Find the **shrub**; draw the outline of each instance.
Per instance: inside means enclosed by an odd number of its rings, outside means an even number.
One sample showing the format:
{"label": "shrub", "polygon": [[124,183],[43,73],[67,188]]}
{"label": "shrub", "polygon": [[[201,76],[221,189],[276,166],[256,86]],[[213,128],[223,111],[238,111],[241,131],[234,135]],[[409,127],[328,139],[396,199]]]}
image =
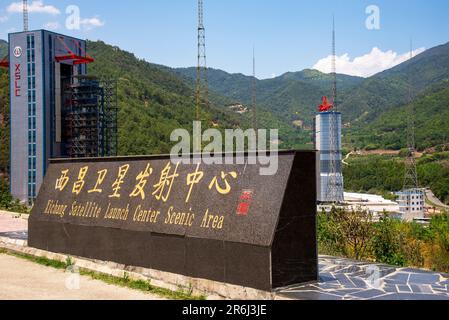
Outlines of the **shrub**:
{"label": "shrub", "polygon": [[0,209],[6,210],[19,213],[27,213],[29,212],[29,208],[21,204],[16,200],[14,200],[9,191],[9,186],[7,182],[3,179],[0,179]]}
{"label": "shrub", "polygon": [[372,222],[372,215],[368,212],[360,210],[347,211],[343,209],[333,208],[329,214],[321,213],[318,220],[318,237],[321,243],[322,248],[329,254],[333,254],[341,255],[356,259],[360,259],[368,257],[368,253],[373,235],[374,229]]}
{"label": "shrub", "polygon": [[401,266],[405,266],[405,259],[401,251],[401,235],[397,231],[396,222],[388,217],[387,215],[384,215],[376,225],[375,234],[373,238],[373,248],[372,248],[375,260],[378,262],[394,265]]}
{"label": "shrub", "polygon": [[383,215],[378,223],[373,222],[370,214],[361,210],[349,211],[334,208],[330,214],[323,212],[318,215],[318,236],[320,253],[358,259],[366,259],[402,267],[413,267],[430,269],[441,272],[449,272],[449,214],[437,215],[432,219],[429,228],[415,223],[410,223],[390,218],[387,214]]}

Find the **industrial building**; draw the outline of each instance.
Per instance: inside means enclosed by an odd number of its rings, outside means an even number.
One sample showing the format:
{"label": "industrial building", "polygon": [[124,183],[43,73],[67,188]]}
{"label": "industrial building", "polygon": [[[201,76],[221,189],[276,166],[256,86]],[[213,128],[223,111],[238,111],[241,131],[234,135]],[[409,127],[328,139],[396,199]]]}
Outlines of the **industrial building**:
{"label": "industrial building", "polygon": [[318,201],[326,203],[340,203],[344,202],[344,181],[342,171],[342,154],[341,149],[342,143],[341,139],[342,125],[342,116],[340,112],[332,111],[332,106],[327,103],[327,98],[323,98],[323,104],[320,109],[314,120],[314,138],[315,148],[319,153],[320,169],[318,181]]}
{"label": "industrial building", "polygon": [[116,87],[114,82],[87,77],[87,65],[95,61],[86,52],[86,41],[43,30],[36,30],[9,34],[10,114],[11,145],[10,152],[10,182],[12,195],[17,199],[31,204],[37,195],[51,158],[112,156],[117,154],[117,108]]}

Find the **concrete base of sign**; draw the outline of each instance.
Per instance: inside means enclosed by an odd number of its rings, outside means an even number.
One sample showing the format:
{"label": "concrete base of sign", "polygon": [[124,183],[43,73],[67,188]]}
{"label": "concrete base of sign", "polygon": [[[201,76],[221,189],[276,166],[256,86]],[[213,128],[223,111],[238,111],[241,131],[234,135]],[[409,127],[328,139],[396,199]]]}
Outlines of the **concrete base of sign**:
{"label": "concrete base of sign", "polygon": [[[91,271],[122,278],[126,275],[130,280],[139,280],[150,281],[152,285],[174,291],[182,289],[187,291],[191,290],[192,294],[197,295],[205,295],[208,300],[289,300],[291,299],[280,296],[275,292],[268,292],[250,288],[203,279],[193,278],[181,275],[150,269],[123,265],[112,262],[94,260],[70,256],[70,258],[78,268]],[[69,258],[68,255],[56,253],[28,247],[26,241],[14,241],[8,238],[0,238],[0,247],[14,253],[22,254],[64,262]]]}

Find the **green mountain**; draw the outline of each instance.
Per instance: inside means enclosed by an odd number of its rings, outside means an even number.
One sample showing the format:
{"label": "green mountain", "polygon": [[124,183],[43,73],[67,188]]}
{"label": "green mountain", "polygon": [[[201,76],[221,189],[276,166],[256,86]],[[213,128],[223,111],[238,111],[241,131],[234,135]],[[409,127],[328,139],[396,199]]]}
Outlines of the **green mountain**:
{"label": "green mountain", "polygon": [[[247,123],[251,123],[252,111],[251,113],[252,99],[252,91],[253,77],[249,77],[242,74],[229,74],[224,71],[208,68],[208,81],[210,97],[211,101],[216,105],[226,109],[231,105],[242,104],[249,108],[249,112],[240,116]],[[312,148],[311,143],[312,139],[311,132],[303,130],[301,127],[292,124],[292,122],[299,119],[296,113],[290,119],[291,121],[286,121],[286,115],[276,111],[264,104],[264,102],[258,102],[258,119],[259,127],[263,128],[278,129],[281,142],[280,148],[284,149],[299,148]],[[186,81],[192,89],[195,87],[196,75],[196,68],[183,68],[175,69],[163,66],[158,66],[164,71],[169,72]],[[258,101],[268,100],[271,94],[275,94],[277,90],[284,90],[282,83],[275,83],[274,88],[270,88],[271,85],[265,81],[257,80],[257,90],[258,94],[263,94],[263,97],[257,96]],[[309,117],[311,119],[312,111]]]}
{"label": "green mountain", "polygon": [[[9,158],[8,160],[6,156],[4,156],[9,154],[9,135],[8,118],[9,94],[8,77],[8,73],[6,69],[0,67],[0,177],[3,171],[7,171]],[[8,48],[7,41],[0,40],[0,60],[7,55]]]}
{"label": "green mountain", "polygon": [[397,66],[367,79],[358,86],[352,89],[343,91],[340,97],[341,101],[340,106],[346,122],[350,122],[354,125],[364,125],[371,122],[384,112],[389,111],[399,106],[408,102],[409,98],[410,83],[412,88],[412,96],[417,97],[435,85],[449,79],[449,43],[428,50],[412,59]]}
{"label": "green mountain", "polygon": [[[399,149],[405,146],[406,111],[409,94],[409,81],[413,84],[416,111],[417,145],[421,149],[447,143],[449,127],[443,123],[447,117],[447,87],[449,76],[449,43],[431,49],[396,67],[366,79],[343,75],[337,77],[339,90],[338,101],[339,108],[343,113],[343,119],[347,127],[344,131],[344,139],[347,148],[382,148]],[[89,52],[97,61],[88,67],[91,74],[118,79],[118,93],[120,106],[119,121],[120,154],[164,153],[170,150],[169,136],[172,130],[179,127],[190,129],[194,114],[194,92],[196,68],[175,69],[150,63],[137,58],[133,54],[101,42],[88,42]],[[281,148],[310,148],[312,140],[311,126],[313,117],[323,95],[331,96],[332,76],[315,70],[304,70],[300,72],[290,72],[272,79],[256,80],[257,91],[258,119],[261,127],[280,129]],[[241,74],[230,74],[220,70],[208,69],[211,106],[201,114],[206,126],[217,126],[221,128],[249,127],[251,123],[252,77]],[[243,114],[233,113],[227,106],[243,103],[250,110]],[[3,40],[0,44],[0,51],[7,47]],[[6,86],[2,86],[5,95]]]}
{"label": "green mountain", "polygon": [[[333,77],[315,70],[304,70],[300,72],[290,72],[278,77],[272,79],[256,80],[258,106],[264,110],[268,111],[280,117],[290,125],[295,121],[299,120],[308,125],[312,125],[312,118],[316,111],[316,107],[320,104],[322,95],[331,95],[332,87]],[[231,98],[241,103],[250,104],[252,97],[252,93],[251,89],[254,78],[240,74],[230,74],[220,70],[208,68],[208,83],[211,89],[218,93]],[[337,79],[339,88],[349,89],[363,82],[362,78],[343,75],[338,75]],[[191,82],[195,81],[196,73],[196,68],[180,68],[171,70]]]}
{"label": "green mountain", "polygon": [[[415,116],[416,143],[419,150],[423,150],[429,148],[441,145],[445,145],[449,143],[449,81],[445,80],[433,86],[414,100],[413,105]],[[360,148],[377,149],[385,148],[397,150],[405,147],[407,139],[407,119],[411,109],[409,103],[395,108],[389,111],[381,113],[375,120],[363,126],[356,127],[348,130],[346,140],[351,140],[354,147]]]}
{"label": "green mountain", "polygon": [[[434,98],[438,91],[446,87],[449,77],[449,43],[428,50],[410,60],[395,67],[366,79],[342,75],[338,75],[338,105],[343,114],[343,122],[351,129],[344,130],[347,147],[372,148],[392,148],[397,149],[405,146],[405,130],[407,119],[404,106],[410,99],[410,91],[418,106],[430,103],[426,112],[418,108],[416,113],[417,131],[417,143],[420,149],[444,143],[449,130],[448,126],[432,126],[433,117],[438,117],[437,106],[444,107],[447,100],[438,102]],[[300,72],[288,73],[273,79],[257,80],[257,98],[259,107],[283,120],[288,125],[303,123],[310,126],[318,104],[323,95],[331,96],[332,76],[315,70],[304,70]],[[239,74],[230,74],[220,70],[208,69],[208,76],[211,89],[223,95],[247,104],[251,101],[251,86],[253,78]],[[192,83],[195,77],[195,68],[174,69],[173,71]],[[440,98],[444,98],[444,91],[439,93]]]}
{"label": "green mountain", "polygon": [[[119,109],[118,121],[119,131],[119,155],[155,154],[168,153],[173,145],[170,141],[170,134],[174,129],[183,128],[192,131],[192,122],[195,118],[195,108],[194,93],[190,86],[171,73],[163,71],[155,65],[139,59],[132,54],[101,42],[93,42],[89,41],[87,46],[89,54],[94,57],[95,63],[88,66],[88,74],[117,80]],[[219,129],[239,127],[245,127],[245,120],[235,114],[212,105],[206,110],[202,110],[203,128],[215,126]],[[1,103],[7,103],[9,93],[7,83],[7,72],[3,69],[0,74],[0,93]],[[1,108],[1,116],[8,118],[8,113]],[[2,144],[2,148],[8,147]],[[0,45],[5,46],[4,42]]]}
{"label": "green mountain", "polygon": [[[158,66],[137,58],[133,54],[99,41],[87,43],[89,54],[95,58],[95,63],[89,66],[89,74],[116,79],[118,79],[119,120],[119,154],[124,155],[149,154],[169,153],[172,143],[170,143],[170,135],[173,130],[179,128],[184,128],[191,131],[192,127],[192,122],[195,118],[195,108],[194,93],[191,87],[182,80],[170,73],[161,70]],[[216,126],[220,128],[231,128],[245,126],[244,121],[237,116],[212,104],[208,110],[202,110],[201,116],[205,128]]]}

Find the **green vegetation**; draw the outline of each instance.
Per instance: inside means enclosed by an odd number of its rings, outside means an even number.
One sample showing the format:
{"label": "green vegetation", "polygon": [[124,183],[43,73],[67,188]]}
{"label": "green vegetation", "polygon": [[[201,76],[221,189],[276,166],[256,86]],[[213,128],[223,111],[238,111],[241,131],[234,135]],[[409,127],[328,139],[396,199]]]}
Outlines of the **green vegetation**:
{"label": "green vegetation", "polygon": [[[449,44],[428,50],[410,61],[367,79],[342,75],[338,76],[340,110],[344,111],[344,122],[351,122],[351,126],[344,130],[344,149],[399,149],[404,147],[406,139],[407,109],[408,84],[410,79],[416,89],[416,139],[419,150],[429,150],[429,154],[418,160],[419,179],[422,185],[430,188],[444,203],[449,203],[449,168],[447,156],[443,151],[449,148],[449,69],[442,67],[449,64]],[[194,90],[195,68],[175,69],[149,63],[137,58],[133,54],[99,41],[87,43],[89,53],[97,61],[88,67],[90,74],[118,80],[119,122],[119,155],[155,154],[168,153],[171,147],[170,134],[175,128],[184,128],[190,131],[195,112]],[[280,149],[312,149],[312,132],[293,125],[294,121],[301,120],[306,127],[311,125],[313,116],[322,95],[330,95],[332,76],[314,70],[306,70],[284,74],[276,78],[257,81],[259,121],[261,127],[279,129]],[[238,102],[250,106],[252,78],[241,74],[229,74],[221,70],[208,69],[211,104],[209,108],[202,111],[203,129],[214,126],[221,130],[228,128],[248,128],[251,124],[251,112],[242,116],[229,111],[226,106]],[[345,167],[345,182],[347,190],[376,193],[392,198],[390,192],[402,189],[403,158],[392,156],[374,156],[370,157],[350,157],[350,167]],[[7,173],[9,148],[7,71],[0,69],[0,135],[5,143],[1,143],[0,175]],[[5,42],[0,42],[0,50],[5,50]],[[2,187],[3,193],[8,188]],[[3,199],[10,198],[6,194]]]}
{"label": "green vegetation", "polygon": [[[190,288],[186,290],[180,287],[177,291],[173,291],[151,285],[150,281],[136,280],[131,280],[126,272],[125,272],[123,277],[117,277],[80,268],[79,271],[80,275],[89,277],[94,280],[98,280],[109,284],[128,288],[160,296],[168,299],[179,300],[205,300],[206,296],[198,296],[192,295],[192,289]],[[64,262],[43,257],[37,257],[30,255],[21,253],[11,252],[4,249],[0,249],[0,254],[6,254],[48,267],[50,267],[61,270],[64,270],[75,265],[70,257]]]}
{"label": "green vegetation", "polygon": [[[305,71],[287,73],[279,77],[263,80],[256,80],[257,96],[257,104],[259,111],[258,119],[261,126],[267,128],[276,128],[280,129],[281,149],[303,148],[312,149],[312,131],[295,126],[294,121],[300,120],[307,127],[311,128],[316,110],[321,101],[322,96],[331,94],[332,82],[332,77],[315,70],[303,70]],[[229,74],[224,71],[208,68],[208,82],[211,89],[221,95],[231,98],[234,103],[238,102],[248,106],[252,104],[252,89],[253,77],[240,74]],[[196,77],[195,68],[186,68],[174,69],[164,68],[179,76],[193,85]],[[348,89],[353,87],[361,82],[362,78],[343,75],[338,75],[338,84],[341,88]]]}
{"label": "green vegetation", "polygon": [[[442,149],[449,146],[449,80],[437,86],[432,88],[414,101],[417,150],[423,150],[438,146]],[[382,114],[369,124],[346,131],[345,143],[359,149],[385,149],[398,150],[406,145],[407,137],[407,115],[410,108],[408,104]]]}
{"label": "green vegetation", "polygon": [[[6,69],[0,68],[0,177],[7,171],[9,158],[9,94],[8,77],[8,73]],[[1,49],[1,43],[0,46]]]}
{"label": "green vegetation", "polygon": [[0,60],[1,60],[8,55],[8,49],[7,42],[3,40],[0,39]]}
{"label": "green vegetation", "polygon": [[[404,168],[404,158],[397,156],[391,156],[371,155],[369,156],[352,156],[347,161],[350,166],[344,166],[345,188],[347,191],[358,192],[365,192],[387,196],[388,199],[390,193],[401,190],[403,186]],[[444,203],[449,204],[449,152],[442,152],[440,153],[426,154],[417,160],[418,176],[421,186],[430,188],[437,197]]]}
{"label": "green vegetation", "polygon": [[0,177],[0,210],[4,210],[17,213],[25,213],[25,214],[30,212],[29,208],[21,204],[17,201],[14,200],[9,191],[9,186],[5,179]]}
{"label": "green vegetation", "polygon": [[373,261],[403,267],[411,267],[424,268],[441,272],[449,272],[449,213],[433,217],[429,227],[392,219],[386,214],[377,222],[373,222],[372,216],[368,212],[360,211],[347,211],[334,208],[331,213],[318,213],[318,230],[319,250],[321,254],[340,256],[350,258]]}
{"label": "green vegetation", "polygon": [[[391,69],[366,79],[342,75],[338,75],[338,105],[343,114],[344,124],[350,124],[350,128],[344,131],[346,147],[362,149],[391,149],[398,150],[406,145],[406,131],[407,119],[405,111],[409,96],[410,82],[413,86],[412,94],[416,99],[416,138],[418,149],[423,149],[449,143],[448,109],[449,59],[449,43],[428,50],[412,59]],[[292,127],[293,121],[300,120],[310,127],[314,115],[323,95],[331,96],[332,77],[315,70],[304,70],[300,72],[291,72],[275,78],[257,81],[257,98],[259,107],[275,118],[281,119],[286,126]],[[229,74],[220,70],[209,69],[210,86],[212,90],[245,104],[251,104],[251,90],[252,78],[241,74]],[[305,143],[312,141],[311,136],[297,128],[293,131],[283,130],[280,139]],[[175,69],[174,73],[182,76],[191,82],[195,80],[195,68]]]}
{"label": "green vegetation", "polygon": [[[95,63],[89,66],[89,74],[107,78],[118,79],[119,116],[118,120],[119,130],[119,155],[165,154],[169,152],[174,143],[170,143],[170,134],[174,129],[183,128],[192,131],[192,122],[195,118],[195,105],[193,89],[180,79],[172,74],[163,70],[157,66],[136,58],[133,54],[99,41],[97,42],[88,42],[88,53],[96,59]],[[244,127],[245,125],[238,116],[220,109],[213,104],[206,110],[202,110],[203,127],[206,129],[213,126],[213,123],[218,124],[218,129]]]}

